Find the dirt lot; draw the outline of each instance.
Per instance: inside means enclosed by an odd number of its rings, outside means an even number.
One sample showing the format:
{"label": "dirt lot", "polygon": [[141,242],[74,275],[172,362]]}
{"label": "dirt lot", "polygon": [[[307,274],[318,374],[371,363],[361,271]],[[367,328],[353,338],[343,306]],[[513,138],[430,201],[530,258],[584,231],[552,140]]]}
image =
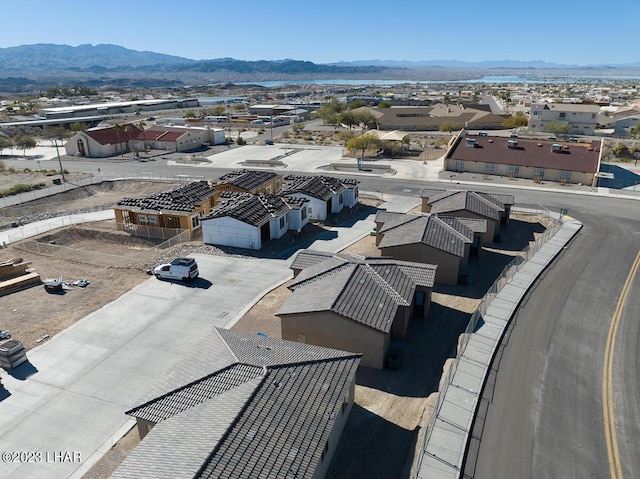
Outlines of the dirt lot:
{"label": "dirt lot", "polygon": [[[447,360],[454,356],[457,339],[482,296],[505,265],[531,240],[545,229],[540,218],[515,217],[503,234],[503,242],[486,250],[470,264],[469,286],[434,288],[429,318],[411,323],[407,341],[400,346],[403,360],[401,369],[397,371],[362,368],[358,371],[355,404],[327,477],[334,479],[361,477],[376,478],[407,477],[406,469],[411,461],[421,424],[431,411],[442,370]],[[0,329],[9,331],[30,349],[149,278],[143,267],[124,269],[95,266],[54,257],[32,254],[11,248],[0,249],[0,262],[20,255],[40,273],[42,278],[63,276],[69,282],[82,278],[90,281],[86,288],[71,288],[62,294],[47,294],[40,285],[0,298]],[[76,209],[102,202],[106,204],[126,196],[142,196],[155,191],[168,189],[167,184],[122,182],[105,188],[86,188],[59,202],[48,203]],[[273,337],[280,337],[280,323],[275,313],[291,294],[285,284],[263,297],[234,327],[249,333],[261,332]],[[113,234],[95,234],[113,230],[106,222],[86,229],[73,228],[63,234],[57,233],[49,238],[72,247],[101,251],[117,250],[123,246]],[[106,478],[137,443],[137,433],[134,429],[85,475],[86,479]],[[344,251],[379,256],[373,237],[366,237]],[[179,246],[177,251],[197,247],[195,243]],[[315,224],[313,234],[321,233],[322,227]],[[297,240],[303,243],[309,238],[303,237]],[[218,250],[213,254],[229,254]],[[134,247],[144,248],[146,243]]]}

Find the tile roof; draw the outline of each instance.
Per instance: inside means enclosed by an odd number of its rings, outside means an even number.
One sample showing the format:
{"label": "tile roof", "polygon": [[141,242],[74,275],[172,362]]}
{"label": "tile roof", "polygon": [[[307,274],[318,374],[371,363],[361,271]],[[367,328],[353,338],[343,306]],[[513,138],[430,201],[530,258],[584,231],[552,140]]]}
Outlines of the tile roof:
{"label": "tile roof", "polygon": [[309,201],[304,198],[297,198],[263,193],[255,195],[241,192],[225,191],[218,198],[218,206],[213,209],[210,214],[202,218],[203,222],[210,219],[226,217],[230,217],[253,226],[259,227],[266,223],[272,218],[276,218],[285,214],[292,209],[297,209],[304,203]]}
{"label": "tile roof", "polygon": [[149,196],[141,198],[124,198],[117,203],[117,206],[123,209],[146,211],[158,211],[191,212],[214,194],[215,190],[207,181],[198,181],[182,185],[167,191],[153,194]]}
{"label": "tile roof", "polygon": [[276,314],[286,314],[323,311],[329,310],[360,323],[384,332],[389,332],[399,306],[410,306],[416,286],[432,287],[435,276],[436,266],[395,260],[387,258],[369,258],[348,254],[335,254],[322,262],[314,264],[304,269],[288,286],[294,292]]}
{"label": "tile roof", "polygon": [[440,219],[448,224],[453,225],[457,223],[461,223],[468,228],[474,233],[487,233],[487,220],[483,219],[476,218],[454,217],[439,215],[438,216]]}
{"label": "tile roof", "polygon": [[358,180],[350,178],[344,179],[326,176],[309,176],[289,175],[284,177],[283,194],[299,193],[304,194],[317,199],[326,200],[330,199],[333,195],[337,195],[349,188],[353,188],[358,184]]}
{"label": "tile roof", "polygon": [[[458,142],[448,154],[447,159],[465,161],[472,161],[484,163],[501,164],[568,171],[594,173],[598,170],[600,142],[592,143],[590,147],[572,143],[567,145],[557,141],[517,139],[517,148],[507,148],[507,142],[511,138],[499,137],[474,137],[476,147],[467,147],[465,141]],[[555,143],[562,144],[568,147],[556,152],[552,151],[551,146]]]}
{"label": "tile roof", "polygon": [[[124,143],[135,138],[142,132],[136,125],[131,123],[132,124],[123,124],[119,130],[112,127],[87,129],[84,133],[85,134],[98,143],[102,145]],[[130,128],[130,131],[125,131],[125,128]]]}
{"label": "tile roof", "polygon": [[383,225],[378,232],[384,235],[377,247],[382,248],[421,243],[459,257],[465,257],[465,245],[473,242],[473,231],[455,218],[444,220],[435,214],[420,215],[406,214],[395,218]]}
{"label": "tile roof", "polygon": [[504,207],[500,204],[498,200],[490,201],[484,196],[471,191],[446,191],[434,196],[429,196],[428,204],[432,207],[430,213],[435,214],[451,213],[464,210],[469,211],[489,219],[495,220],[499,220]]}
{"label": "tile roof", "polygon": [[[312,478],[323,455],[324,448],[342,408],[342,404],[355,375],[361,355],[337,350],[216,328],[202,343],[224,349],[232,355],[227,368],[209,374],[194,383],[176,383],[177,388],[155,402],[163,404],[158,422],[138,446],[115,471],[111,477],[125,479],[154,478],[176,478],[243,477],[247,478],[286,477]],[[201,346],[185,361],[201,363],[200,369],[206,369],[208,363],[199,356]],[[149,412],[149,406],[144,405],[131,411],[134,416]]]}
{"label": "tile roof", "polygon": [[238,169],[219,177],[219,184],[226,184],[231,185],[249,192],[266,185],[275,179],[278,175],[274,172],[254,170],[244,169]]}

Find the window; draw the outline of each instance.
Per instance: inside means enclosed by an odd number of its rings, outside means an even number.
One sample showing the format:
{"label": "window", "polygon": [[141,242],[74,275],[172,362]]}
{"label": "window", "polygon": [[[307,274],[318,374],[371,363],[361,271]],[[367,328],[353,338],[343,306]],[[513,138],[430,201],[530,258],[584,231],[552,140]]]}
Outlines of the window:
{"label": "window", "polygon": [[285,217],[283,217],[285,216],[281,217],[279,221],[279,225],[280,229],[283,229],[285,226]]}
{"label": "window", "polygon": [[266,193],[272,193],[271,185],[268,185],[266,188]]}
{"label": "window", "polygon": [[491,163],[487,163],[485,166],[485,174],[488,175],[494,175],[495,173],[496,165]]}
{"label": "window", "polygon": [[509,169],[508,176],[511,177],[517,177],[519,174],[519,166],[513,165],[509,165]]}
{"label": "window", "polygon": [[460,160],[456,160],[455,163],[455,171],[458,172],[463,172],[464,170],[464,161]]}
{"label": "window", "polygon": [[538,178],[543,179],[544,177],[545,172],[544,168],[535,168],[534,173],[534,178]]}
{"label": "window", "polygon": [[339,196],[339,204],[342,205],[344,201],[342,192]]}
{"label": "window", "polygon": [[538,115],[538,111],[536,109],[533,113],[533,116],[537,116]]}
{"label": "window", "polygon": [[306,207],[302,207],[301,210],[301,219],[304,220],[306,219],[306,214],[307,212]]}
{"label": "window", "polygon": [[560,182],[563,183],[570,182],[571,178],[571,172],[569,171],[560,170]]}
{"label": "window", "polygon": [[566,113],[562,112],[560,113],[559,114],[559,118],[566,118]]}
{"label": "window", "polygon": [[200,215],[198,214],[196,215],[191,217],[191,225],[194,230],[200,227]]}
{"label": "window", "polygon": [[591,117],[591,119],[595,119],[596,118],[596,114],[592,114]]}

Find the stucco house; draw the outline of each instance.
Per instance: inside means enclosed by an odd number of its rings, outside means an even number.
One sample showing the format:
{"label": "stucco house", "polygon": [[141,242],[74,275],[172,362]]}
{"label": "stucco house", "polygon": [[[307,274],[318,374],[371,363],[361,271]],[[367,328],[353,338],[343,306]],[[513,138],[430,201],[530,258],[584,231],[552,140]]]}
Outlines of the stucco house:
{"label": "stucco house", "polygon": [[123,124],[120,128],[108,127],[100,127],[78,132],[66,142],[65,147],[66,155],[93,158],[103,158],[134,151],[142,152],[150,149],[183,152],[193,151],[202,147],[207,144],[218,144],[226,142],[223,129],[217,129],[190,127],[162,126],[153,126],[144,130],[140,128],[140,123]]}
{"label": "stucco house", "polygon": [[289,175],[284,177],[283,194],[294,197],[306,198],[309,202],[308,209],[309,218],[313,220],[325,221],[330,214],[339,212],[345,207],[350,208],[356,205],[359,197],[357,180],[349,178],[345,179],[326,176],[307,176]]}
{"label": "stucco house", "polygon": [[291,267],[297,274],[288,287],[294,292],[275,314],[280,317],[282,338],[307,343],[340,349],[344,348],[363,353],[362,366],[383,369],[391,341],[404,339],[410,319],[414,317],[425,318],[428,313],[437,266],[377,257],[365,257],[349,254],[335,254],[304,250],[298,253]]}
{"label": "stucco house", "polygon": [[[459,218],[486,220],[486,231],[482,236],[482,243],[487,244],[495,241],[499,241],[501,224],[507,223],[508,217],[505,213],[507,210],[502,202],[497,198],[491,195],[479,192],[450,190],[450,191],[425,189],[421,191],[422,205],[422,212]],[[510,201],[511,195],[505,195],[505,200]]]}
{"label": "stucco house", "polygon": [[529,179],[538,182],[551,182],[594,185],[600,167],[602,146],[602,140],[594,140],[587,143],[571,143],[549,140],[479,136],[467,135],[463,130],[454,140],[445,156],[444,169],[456,173],[475,173],[479,175]]}
{"label": "stucco house", "polygon": [[114,208],[116,222],[123,230],[139,234],[158,237],[166,237],[166,229],[177,230],[188,230],[191,236],[200,232],[201,224],[201,218],[210,213],[214,206],[217,194],[216,190],[206,181],[197,181],[176,187],[164,192],[155,193],[143,198],[125,198],[117,202]]}
{"label": "stucco house", "polygon": [[547,128],[551,122],[567,122],[570,129],[569,134],[593,135],[598,121],[598,115],[600,111],[600,106],[591,104],[561,103],[550,103],[532,103],[530,108],[528,130],[538,132],[545,132],[549,130]]}
{"label": "stucco house", "polygon": [[375,124],[370,126],[383,131],[395,130],[410,131],[437,131],[445,122],[454,124],[458,128],[462,128],[466,125],[471,129],[503,129],[502,124],[509,115],[497,115],[487,110],[463,105],[443,104],[428,106],[396,106],[388,108],[381,108],[361,107],[353,110],[354,112],[363,111],[371,113],[375,119]]}
{"label": "stucco house", "polygon": [[207,216],[202,218],[203,240],[206,244],[237,247],[257,250],[261,249],[267,241],[280,238],[289,230],[299,232],[308,223],[307,205],[308,199],[262,193],[256,195],[229,191],[220,194],[217,205]]}
{"label": "stucco house", "polygon": [[434,283],[451,284],[457,284],[465,274],[472,248],[477,256],[480,240],[480,236],[456,217],[442,217],[432,214],[413,214],[391,213],[381,211],[376,214],[376,244],[380,250],[382,255],[398,260],[409,261],[438,265]]}
{"label": "stucco house", "polygon": [[359,354],[216,328],[209,335],[193,345],[187,359],[178,363],[125,414],[136,419],[141,441],[110,476],[114,479],[172,479],[202,477],[235,478],[281,478],[322,479],[326,475],[353,404],[355,391],[355,376],[360,360]]}
{"label": "stucco house", "polygon": [[263,193],[278,194],[282,188],[283,180],[283,176],[270,171],[243,169],[238,169],[221,176],[215,184],[216,189],[220,191],[231,191],[255,194]]}

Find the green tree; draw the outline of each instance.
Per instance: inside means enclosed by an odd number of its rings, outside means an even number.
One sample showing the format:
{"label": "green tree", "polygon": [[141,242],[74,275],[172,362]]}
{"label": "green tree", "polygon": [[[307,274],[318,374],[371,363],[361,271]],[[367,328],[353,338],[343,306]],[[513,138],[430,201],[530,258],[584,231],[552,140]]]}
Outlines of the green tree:
{"label": "green tree", "polygon": [[332,98],[328,103],[326,103],[316,110],[315,117],[322,119],[324,125],[330,124],[334,125],[338,123],[339,117],[338,115],[344,110],[344,105],[339,102],[336,98]]}
{"label": "green tree", "polygon": [[354,125],[358,123],[358,122],[354,113],[350,111],[346,111],[341,113],[338,115],[338,121],[339,123],[347,125],[351,130],[353,126]]}
{"label": "green tree", "polygon": [[616,156],[620,157],[629,155],[629,149],[624,143],[620,142],[614,146],[613,150]]}
{"label": "green tree", "polygon": [[219,116],[225,113],[225,106],[223,105],[217,105],[212,108],[213,114],[215,116]]}
{"label": "green tree", "polygon": [[382,143],[380,139],[374,134],[369,132],[362,135],[352,138],[346,142],[346,149],[351,152],[354,153],[358,151],[362,151],[361,157],[365,159],[365,154],[367,150],[376,149],[380,147]]}
{"label": "green tree", "polygon": [[351,139],[356,137],[356,133],[352,131],[342,131],[337,134],[338,139],[346,146],[346,143]]}
{"label": "green tree", "polygon": [[457,130],[461,129],[461,126],[450,120],[446,120],[439,126],[439,131],[443,132],[447,132],[451,133],[453,130]]}
{"label": "green tree", "polygon": [[367,110],[362,110],[364,111],[354,112],[354,117],[356,124],[360,125],[363,130],[368,128],[369,125],[375,122],[376,118],[371,111]]}
{"label": "green tree", "polygon": [[391,102],[387,100],[382,100],[384,101],[378,102],[380,103],[376,106],[380,109],[390,108],[391,106]]}
{"label": "green tree", "polygon": [[17,147],[23,150],[23,156],[26,156],[26,150],[34,148],[38,145],[35,139],[29,136],[25,135],[19,135],[14,138],[14,142]]}
{"label": "green tree", "polygon": [[525,113],[521,111],[517,111],[510,117],[503,122],[501,126],[508,128],[512,128],[523,127],[528,125],[528,119]]}
{"label": "green tree", "polygon": [[89,125],[83,122],[77,122],[70,124],[69,129],[74,132],[85,131],[89,128]]}
{"label": "green tree", "polygon": [[640,119],[639,121],[635,123],[635,125],[631,128],[629,132],[630,134],[633,138],[637,138],[640,137]]}
{"label": "green tree", "polygon": [[365,106],[367,106],[367,104],[365,100],[359,99],[360,100],[355,100],[349,103],[348,108],[351,110]]}
{"label": "green tree", "polygon": [[[122,124],[118,122],[113,123],[113,128],[116,133],[117,138],[118,142],[118,146],[117,148],[120,148],[121,155],[122,157],[124,153],[122,148],[120,136],[120,132],[123,128]],[[116,148],[116,151],[117,153],[117,149]]]}
{"label": "green tree", "polygon": [[145,128],[147,124],[144,120],[140,120],[137,125],[138,127],[142,132],[143,137],[144,153],[146,154],[148,149],[147,138],[146,140],[145,132]]}
{"label": "green tree", "polygon": [[241,112],[246,111],[247,108],[245,104],[243,103],[235,103],[232,108],[236,112]]}
{"label": "green tree", "polygon": [[11,148],[13,145],[13,143],[11,139],[4,136],[0,136],[0,154],[2,154],[2,151],[7,148]]}
{"label": "green tree", "polygon": [[192,110],[187,110],[189,111],[185,112],[185,118],[194,118],[196,117],[196,113]]}
{"label": "green tree", "polygon": [[569,122],[565,121],[553,121],[545,125],[545,131],[549,133],[553,133],[559,135],[564,135],[568,134],[570,130],[570,126]]}

